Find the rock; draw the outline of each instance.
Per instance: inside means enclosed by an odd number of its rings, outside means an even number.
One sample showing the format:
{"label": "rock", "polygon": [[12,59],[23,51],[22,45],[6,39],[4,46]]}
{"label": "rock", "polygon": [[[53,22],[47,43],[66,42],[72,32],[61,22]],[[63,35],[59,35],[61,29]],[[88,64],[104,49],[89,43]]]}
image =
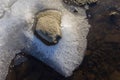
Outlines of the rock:
{"label": "rock", "polygon": [[38,35],[39,36],[43,39],[50,43],[57,43],[62,36],[61,31],[61,12],[54,10],[48,10],[38,13],[37,17],[35,18],[37,19],[36,26],[35,30]]}
{"label": "rock", "polygon": [[86,4],[96,3],[98,1],[96,0],[63,0],[65,3],[70,4],[77,5],[78,6],[82,6]]}

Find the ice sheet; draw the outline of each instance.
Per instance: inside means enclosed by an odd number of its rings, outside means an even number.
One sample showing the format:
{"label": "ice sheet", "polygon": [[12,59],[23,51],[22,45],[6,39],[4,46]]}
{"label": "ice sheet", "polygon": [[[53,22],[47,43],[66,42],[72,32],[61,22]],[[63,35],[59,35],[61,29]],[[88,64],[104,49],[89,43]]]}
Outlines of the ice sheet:
{"label": "ice sheet", "polygon": [[[62,3],[62,0],[0,0],[0,4],[4,5],[5,6],[0,6],[0,14],[2,14],[2,16],[0,18],[0,80],[5,80],[5,78],[7,74],[8,67],[11,59],[13,58],[15,54],[24,49],[26,51],[31,55],[42,61],[54,69],[61,74],[66,77],[70,76],[75,69],[79,66],[82,61],[84,56],[84,52],[86,48],[87,42],[86,37],[89,30],[90,25],[88,23],[86,17],[85,10],[81,8],[70,6],[68,6]],[[34,21],[35,14],[41,11],[47,9],[53,9],[61,11],[63,15],[62,17],[62,21],[61,25],[62,29],[62,38],[58,44],[54,46],[48,46],[41,42],[33,33],[32,29]],[[74,13],[72,12],[75,7],[78,11],[78,13]]]}

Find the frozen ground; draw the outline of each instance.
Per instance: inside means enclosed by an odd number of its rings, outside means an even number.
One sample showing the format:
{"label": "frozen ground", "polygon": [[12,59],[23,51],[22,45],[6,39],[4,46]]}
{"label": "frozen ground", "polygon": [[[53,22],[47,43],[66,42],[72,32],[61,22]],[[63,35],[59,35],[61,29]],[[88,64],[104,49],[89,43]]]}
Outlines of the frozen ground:
{"label": "frozen ground", "polygon": [[[9,64],[14,55],[22,50],[24,50],[28,52],[31,55],[37,58],[47,64],[66,77],[71,75],[74,69],[77,68],[82,61],[86,47],[87,42],[86,39],[87,34],[89,30],[89,26],[87,21],[85,11],[84,9],[71,6],[68,6],[62,3],[62,0],[0,0],[0,80],[5,80],[5,79],[8,69]],[[62,18],[62,24],[61,22],[62,29],[62,33],[63,37],[62,38],[58,44],[54,46],[47,46],[40,41],[33,33],[32,29],[34,21],[35,14],[41,11],[47,9],[55,9],[61,11],[63,15]],[[74,8],[78,10],[78,13],[73,13]]]}

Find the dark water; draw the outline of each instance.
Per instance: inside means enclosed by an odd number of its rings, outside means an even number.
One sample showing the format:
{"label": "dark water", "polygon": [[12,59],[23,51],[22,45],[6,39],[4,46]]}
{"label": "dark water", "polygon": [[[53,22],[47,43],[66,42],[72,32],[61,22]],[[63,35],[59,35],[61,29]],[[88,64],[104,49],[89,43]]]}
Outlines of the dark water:
{"label": "dark water", "polygon": [[65,78],[55,71],[41,62],[37,60],[30,56],[23,53],[16,55],[16,56],[11,62],[8,75],[6,80],[120,80],[120,0],[97,0],[99,1],[95,4],[90,5],[90,9],[85,12],[88,14],[88,19],[91,26],[90,31],[87,37],[88,41],[88,44],[84,59],[81,65],[74,73],[71,77],[67,78]]}

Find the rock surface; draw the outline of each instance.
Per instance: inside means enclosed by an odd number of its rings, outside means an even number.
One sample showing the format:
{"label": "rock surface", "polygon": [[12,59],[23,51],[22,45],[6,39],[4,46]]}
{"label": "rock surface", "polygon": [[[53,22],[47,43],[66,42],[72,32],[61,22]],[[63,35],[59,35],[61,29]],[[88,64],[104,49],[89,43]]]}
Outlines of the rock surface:
{"label": "rock surface", "polygon": [[61,12],[54,10],[46,10],[37,14],[37,21],[35,27],[36,27],[35,30],[37,34],[48,42],[51,43],[57,43],[62,36],[61,29]]}

